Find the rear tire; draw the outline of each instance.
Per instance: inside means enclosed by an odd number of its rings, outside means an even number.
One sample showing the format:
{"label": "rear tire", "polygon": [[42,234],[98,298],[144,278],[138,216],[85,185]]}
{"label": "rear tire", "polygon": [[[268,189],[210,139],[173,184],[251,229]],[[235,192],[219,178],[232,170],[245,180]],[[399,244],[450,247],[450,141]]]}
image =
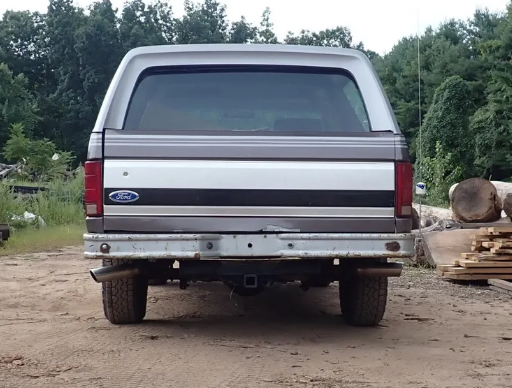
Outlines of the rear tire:
{"label": "rear tire", "polygon": [[354,276],[340,283],[339,290],[341,310],[345,321],[350,325],[355,326],[375,326],[379,324],[383,317],[385,312],[387,300],[388,281],[388,277],[366,278],[359,278]]}
{"label": "rear tire", "polygon": [[[148,284],[147,278],[143,275],[139,275],[133,278],[126,278],[113,280],[102,283],[102,290],[104,313],[106,318],[113,324],[127,324],[140,323],[145,316],[146,312]],[[125,260],[103,259],[103,266],[112,266],[124,264],[129,264],[131,260]]]}

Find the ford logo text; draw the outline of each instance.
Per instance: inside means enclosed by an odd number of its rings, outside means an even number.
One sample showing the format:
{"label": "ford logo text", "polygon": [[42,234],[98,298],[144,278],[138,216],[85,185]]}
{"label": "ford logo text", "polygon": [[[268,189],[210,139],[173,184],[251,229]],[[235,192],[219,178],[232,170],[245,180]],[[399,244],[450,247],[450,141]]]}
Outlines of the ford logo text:
{"label": "ford logo text", "polygon": [[139,194],[135,192],[127,190],[118,190],[120,191],[115,191],[109,194],[109,198],[114,202],[121,203],[129,203],[137,201],[139,198]]}

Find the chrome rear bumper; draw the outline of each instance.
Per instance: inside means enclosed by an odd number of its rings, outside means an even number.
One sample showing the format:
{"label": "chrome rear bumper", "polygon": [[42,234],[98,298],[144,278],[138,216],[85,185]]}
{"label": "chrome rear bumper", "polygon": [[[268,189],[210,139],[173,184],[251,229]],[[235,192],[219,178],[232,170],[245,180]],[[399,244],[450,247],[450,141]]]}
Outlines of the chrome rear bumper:
{"label": "chrome rear bumper", "polygon": [[108,234],[85,233],[84,238],[84,258],[93,259],[111,258],[116,259],[137,259],[146,260],[167,259],[190,260],[213,259],[242,259],[275,258],[292,260],[302,258],[406,258],[414,256],[414,234],[366,234],[298,233],[264,234]]}

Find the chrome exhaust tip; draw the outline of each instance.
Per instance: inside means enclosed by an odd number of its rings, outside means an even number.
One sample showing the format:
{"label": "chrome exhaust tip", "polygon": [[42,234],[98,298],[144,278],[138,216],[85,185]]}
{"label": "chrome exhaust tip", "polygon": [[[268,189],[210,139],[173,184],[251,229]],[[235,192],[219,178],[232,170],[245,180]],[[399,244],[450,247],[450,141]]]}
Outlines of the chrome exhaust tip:
{"label": "chrome exhaust tip", "polygon": [[122,278],[133,278],[141,273],[141,269],[130,266],[122,265],[120,266],[108,266],[92,269],[90,270],[90,274],[94,281],[98,283],[104,283],[102,282],[110,281]]}
{"label": "chrome exhaust tip", "polygon": [[402,268],[358,268],[357,270],[357,274],[361,277],[400,277],[402,272]]}

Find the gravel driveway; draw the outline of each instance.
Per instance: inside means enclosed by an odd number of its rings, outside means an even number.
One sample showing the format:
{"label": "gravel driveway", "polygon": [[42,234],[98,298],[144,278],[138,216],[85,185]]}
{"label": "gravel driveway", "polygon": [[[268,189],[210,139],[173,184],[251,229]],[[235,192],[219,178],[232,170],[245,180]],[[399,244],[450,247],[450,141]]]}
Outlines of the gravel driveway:
{"label": "gravel driveway", "polygon": [[237,388],[250,387],[408,387],[510,387],[512,379],[512,306],[509,296],[482,288],[455,285],[438,280],[433,271],[409,268],[401,279],[392,279],[388,309],[382,325],[376,328],[352,328],[343,324],[339,311],[337,286],[304,292],[296,285],[276,287],[256,297],[244,298],[234,295],[222,284],[193,284],[184,292],[174,283],[150,289],[147,319],[142,325],[114,326],[104,320],[100,298],[101,286],[91,281],[87,269],[98,264],[82,260],[80,248],[68,248],[57,252],[0,258],[0,387],[123,387]]}

